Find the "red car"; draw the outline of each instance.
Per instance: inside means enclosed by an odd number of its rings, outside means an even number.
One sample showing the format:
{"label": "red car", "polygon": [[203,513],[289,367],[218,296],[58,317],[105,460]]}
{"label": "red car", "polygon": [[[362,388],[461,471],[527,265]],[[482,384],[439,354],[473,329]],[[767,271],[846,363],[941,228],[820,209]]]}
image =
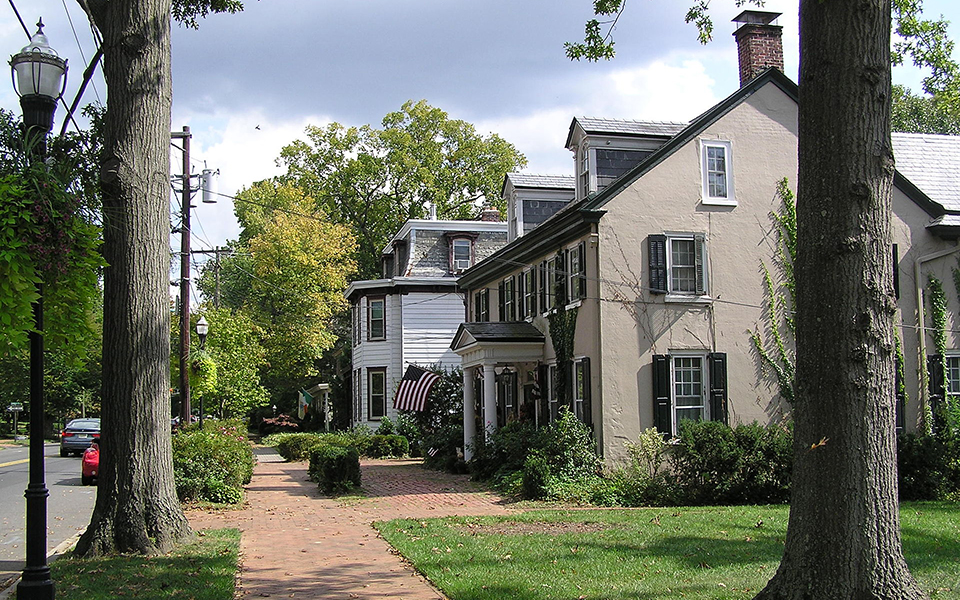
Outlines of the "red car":
{"label": "red car", "polygon": [[93,443],[90,447],[85,450],[82,456],[82,467],[81,480],[83,486],[91,485],[98,476],[99,464],[99,447],[98,443]]}

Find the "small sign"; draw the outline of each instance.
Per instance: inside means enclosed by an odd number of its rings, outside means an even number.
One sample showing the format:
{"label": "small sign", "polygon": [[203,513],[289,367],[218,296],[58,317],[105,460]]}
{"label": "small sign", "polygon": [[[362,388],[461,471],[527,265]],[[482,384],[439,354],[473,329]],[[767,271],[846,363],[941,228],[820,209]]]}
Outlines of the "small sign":
{"label": "small sign", "polygon": [[7,411],[10,412],[23,412],[23,404],[19,402],[13,402],[8,406]]}

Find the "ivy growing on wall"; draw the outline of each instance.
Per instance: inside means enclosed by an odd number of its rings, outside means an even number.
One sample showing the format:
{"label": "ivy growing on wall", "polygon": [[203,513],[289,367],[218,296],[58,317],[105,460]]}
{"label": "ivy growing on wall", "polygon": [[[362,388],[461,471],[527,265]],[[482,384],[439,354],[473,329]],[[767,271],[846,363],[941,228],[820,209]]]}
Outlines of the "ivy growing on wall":
{"label": "ivy growing on wall", "polygon": [[566,290],[561,278],[557,277],[555,292],[556,303],[554,309],[548,316],[549,331],[557,363],[557,379],[554,383],[557,397],[561,402],[569,404],[571,400],[567,374],[571,369],[578,308],[565,309],[567,302]]}
{"label": "ivy growing on wall", "polygon": [[[930,304],[931,330],[936,355],[942,363],[940,371],[946,373],[946,325],[947,303],[941,280],[933,275],[928,275],[928,295]],[[933,417],[932,408],[927,402],[921,409],[921,429],[928,434],[932,432]],[[929,375],[925,379],[929,381]]]}
{"label": "ivy growing on wall", "polygon": [[795,365],[793,343],[795,333],[794,312],[796,293],[796,283],[794,273],[794,262],[796,255],[796,237],[797,229],[795,196],[789,188],[787,179],[783,178],[778,182],[776,195],[782,201],[779,211],[770,213],[778,234],[774,263],[777,275],[776,279],[765,263],[761,264],[763,272],[766,306],[764,335],[756,329],[751,334],[751,339],[764,367],[773,371],[781,396],[790,403],[794,398]]}

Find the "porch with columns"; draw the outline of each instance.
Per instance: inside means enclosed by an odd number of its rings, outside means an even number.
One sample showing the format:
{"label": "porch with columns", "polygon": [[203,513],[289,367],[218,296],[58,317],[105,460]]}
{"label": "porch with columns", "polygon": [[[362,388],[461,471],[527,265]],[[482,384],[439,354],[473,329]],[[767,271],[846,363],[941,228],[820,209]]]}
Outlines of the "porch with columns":
{"label": "porch with columns", "polygon": [[476,439],[477,403],[475,383],[478,373],[482,373],[480,420],[488,434],[497,430],[497,389],[496,384],[497,368],[512,366],[522,363],[534,363],[542,361],[545,335],[528,322],[507,323],[465,323],[461,325],[450,347],[461,357],[463,371],[464,459],[468,461],[473,457],[473,447]]}

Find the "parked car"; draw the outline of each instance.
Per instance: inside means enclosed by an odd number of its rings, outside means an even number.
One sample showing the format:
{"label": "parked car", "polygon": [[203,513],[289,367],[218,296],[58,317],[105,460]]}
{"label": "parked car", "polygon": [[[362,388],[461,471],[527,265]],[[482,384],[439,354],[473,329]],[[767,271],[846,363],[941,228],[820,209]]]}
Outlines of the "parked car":
{"label": "parked car", "polygon": [[99,444],[97,440],[83,452],[82,459],[81,475],[82,485],[92,485],[94,481],[98,476],[99,464]]}
{"label": "parked car", "polygon": [[60,456],[65,457],[72,453],[79,455],[91,445],[94,439],[99,439],[100,435],[100,418],[83,418],[71,420],[60,434]]}

